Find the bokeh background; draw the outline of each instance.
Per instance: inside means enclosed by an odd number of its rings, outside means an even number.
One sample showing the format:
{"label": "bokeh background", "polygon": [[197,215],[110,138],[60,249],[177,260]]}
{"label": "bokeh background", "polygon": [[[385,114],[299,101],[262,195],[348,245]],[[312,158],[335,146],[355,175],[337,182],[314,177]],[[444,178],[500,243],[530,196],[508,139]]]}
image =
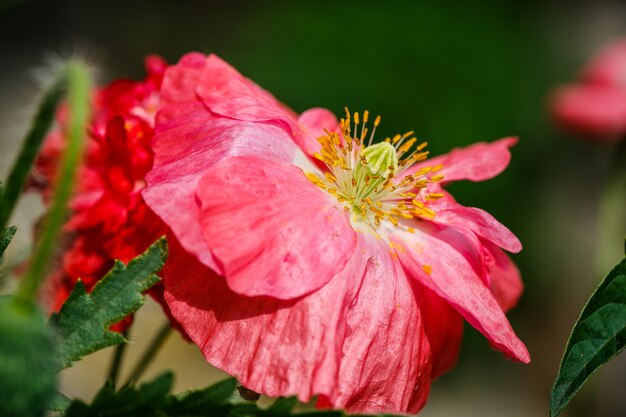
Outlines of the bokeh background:
{"label": "bokeh background", "polygon": [[[27,124],[39,91],[34,74],[50,54],[64,56],[77,51],[98,65],[101,84],[120,77],[143,78],[143,56],[156,52],[172,63],[187,51],[215,52],[297,111],[320,105],[341,114],[344,106],[383,115],[380,137],[411,129],[429,143],[431,154],[444,153],[451,148],[513,135],[520,136],[510,168],[494,180],[482,184],[458,183],[451,190],[461,203],[486,209],[518,235],[526,248],[514,258],[523,273],[527,291],[509,319],[530,350],[533,362],[526,366],[505,360],[469,325],[457,368],[437,381],[422,416],[547,416],[549,393],[567,337],[585,301],[604,274],[621,257],[624,229],[611,242],[598,234],[599,203],[616,145],[591,142],[562,133],[552,126],[546,110],[551,88],[574,79],[579,68],[602,44],[626,34],[626,4],[602,0],[576,2],[556,1],[395,1],[241,2],[152,0],[91,2],[76,0],[38,1],[4,1],[0,1],[0,176],[5,177]],[[619,357],[592,378],[563,416],[626,416],[626,358]],[[223,376],[204,362],[196,347],[173,335],[145,377],[171,368],[177,371],[176,390],[202,387]],[[110,351],[104,351],[63,373],[63,391],[89,400],[105,379]],[[42,212],[37,196],[26,196],[14,217],[21,231],[9,254],[11,265],[28,255],[30,222]],[[140,312],[131,339],[128,361],[133,360],[165,319],[157,306],[150,304]]]}

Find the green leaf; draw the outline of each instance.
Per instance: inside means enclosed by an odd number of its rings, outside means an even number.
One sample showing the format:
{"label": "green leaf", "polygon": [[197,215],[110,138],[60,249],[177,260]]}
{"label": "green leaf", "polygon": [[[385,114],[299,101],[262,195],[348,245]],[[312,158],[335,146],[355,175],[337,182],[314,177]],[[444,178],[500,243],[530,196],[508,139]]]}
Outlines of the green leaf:
{"label": "green leaf", "polygon": [[227,415],[233,406],[230,402],[237,386],[237,382],[233,377],[232,378],[219,382],[203,390],[186,392],[169,398],[165,408],[168,416],[200,416]]}
{"label": "green leaf", "polygon": [[277,399],[276,399],[268,409],[267,411],[272,415],[281,416],[288,416],[291,412],[297,403],[297,397],[282,397]]}
{"label": "green leaf", "polygon": [[16,232],[17,228],[16,226],[13,226],[5,228],[0,232],[0,258],[2,257],[6,249],[14,236]]}
{"label": "green leaf", "polygon": [[117,260],[111,271],[96,285],[91,294],[87,294],[84,285],[79,281],[58,314],[51,316],[50,323],[56,327],[59,337],[57,352],[60,370],[67,367],[73,362],[90,353],[109,346],[126,342],[124,337],[118,333],[108,330],[110,326],[137,310],[145,302],[142,294],[161,279],[156,274],[162,267],[167,256],[167,245],[165,239],[161,238],[156,242],[142,255],[131,260],[127,266]]}
{"label": "green leaf", "polygon": [[123,417],[133,417],[138,416],[147,417],[164,415],[158,410],[162,408],[173,382],[173,377],[171,373],[167,372],[153,381],[141,385],[138,389],[128,383],[116,393],[112,382],[107,382],[97,395],[92,404],[88,405],[79,400],[73,401],[67,409],[64,417],[106,417],[110,416]]}
{"label": "green leaf", "polygon": [[626,345],[626,257],[612,270],[598,287],[589,299],[573,329],[566,347],[557,377],[551,392],[550,403],[550,415],[553,417],[559,414],[588,379],[597,369],[623,350]]}
{"label": "green leaf", "polygon": [[54,348],[52,334],[46,326],[43,313],[33,306],[29,308],[14,303],[12,297],[5,296],[0,298],[0,415],[4,417],[39,417],[44,415],[47,408],[55,393],[56,377],[54,357],[51,353]]}
{"label": "green leaf", "polygon": [[69,398],[59,392],[55,392],[55,393],[48,407],[49,410],[59,412],[65,412],[72,402]]}
{"label": "green leaf", "polygon": [[344,417],[344,412],[334,410],[291,412],[297,402],[295,397],[277,399],[268,409],[262,409],[254,402],[243,401],[237,394],[237,381],[232,378],[219,382],[202,390],[190,391],[176,395],[168,394],[172,384],[172,377],[171,373],[166,373],[155,380],[145,384],[136,389],[132,384],[128,384],[116,392],[112,383],[108,382],[101,390],[90,405],[78,400],[73,401],[63,416],[68,417],[178,417],[279,417],[286,416],[309,417]]}

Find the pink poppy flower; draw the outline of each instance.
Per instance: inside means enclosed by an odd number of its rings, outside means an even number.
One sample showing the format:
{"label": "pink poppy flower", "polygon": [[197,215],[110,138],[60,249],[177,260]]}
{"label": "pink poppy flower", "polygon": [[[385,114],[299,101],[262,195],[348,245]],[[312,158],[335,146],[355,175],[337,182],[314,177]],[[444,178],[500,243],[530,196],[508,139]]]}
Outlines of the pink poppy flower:
{"label": "pink poppy flower", "polygon": [[600,51],[582,71],[579,83],[558,88],[553,95],[551,102],[551,111],[556,122],[568,131],[601,140],[620,140],[626,133],[626,40],[622,39],[608,45]]}
{"label": "pink poppy flower", "polygon": [[522,247],[514,235],[485,211],[461,206],[440,187],[447,182],[465,179],[481,182],[498,174],[507,166],[515,139],[508,138],[490,144],[480,143],[428,161],[424,144],[418,144],[410,131],[379,144],[369,144],[381,119],[352,113],[339,122],[328,110],[310,109],[299,116],[217,57],[191,53],[166,71],[161,92],[161,103],[152,144],[155,157],[143,194],[146,202],[171,229],[170,256],[164,272],[165,297],[173,314],[210,363],[237,377],[248,388],[270,396],[296,396],[304,402],[317,394],[319,407],[343,408],[353,412],[417,412],[425,403],[432,380],[455,365],[462,334],[462,317],[483,333],[493,346],[515,360],[529,362],[528,352],[507,321],[504,311],[515,304],[522,288],[518,270],[500,248],[516,253]]}

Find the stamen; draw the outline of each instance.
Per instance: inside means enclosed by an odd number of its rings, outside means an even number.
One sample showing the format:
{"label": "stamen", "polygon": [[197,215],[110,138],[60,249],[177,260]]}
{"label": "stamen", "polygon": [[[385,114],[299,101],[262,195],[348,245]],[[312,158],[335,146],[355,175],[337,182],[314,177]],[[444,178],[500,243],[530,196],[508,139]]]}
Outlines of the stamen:
{"label": "stamen", "polygon": [[436,213],[427,206],[433,201],[444,197],[444,193],[423,191],[428,185],[442,180],[444,175],[433,175],[441,166],[423,167],[410,175],[400,175],[416,162],[426,159],[429,152],[424,150],[428,142],[423,142],[416,146],[417,140],[411,131],[388,138],[381,142],[373,144],[375,132],[381,121],[381,116],[376,116],[370,133],[367,125],[370,119],[369,111],[365,110],[361,115],[357,112],[352,113],[345,107],[346,116],[340,120],[338,133],[325,130],[325,136],[319,138],[320,150],[314,154],[315,158],[323,162],[327,169],[322,176],[306,173],[307,178],[314,184],[336,198],[346,211],[352,214],[353,221],[364,222],[374,229],[378,229],[386,219],[393,226],[411,233],[415,233],[415,228],[408,225],[422,219],[432,219]]}

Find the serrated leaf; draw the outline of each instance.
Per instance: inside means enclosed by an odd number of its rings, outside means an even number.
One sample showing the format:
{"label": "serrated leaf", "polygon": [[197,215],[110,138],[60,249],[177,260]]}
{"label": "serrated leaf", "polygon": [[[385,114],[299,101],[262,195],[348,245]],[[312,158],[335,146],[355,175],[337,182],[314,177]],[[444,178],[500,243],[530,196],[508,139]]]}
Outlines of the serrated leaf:
{"label": "serrated leaf", "polygon": [[143,384],[138,388],[128,384],[116,392],[112,383],[108,381],[90,405],[78,400],[73,401],[67,409],[64,417],[107,417],[111,416],[122,417],[133,417],[138,416],[147,417],[164,415],[161,410],[173,383],[173,377],[171,373],[167,372],[153,381]]}
{"label": "serrated leaf", "polygon": [[5,228],[0,232],[0,258],[2,257],[6,249],[10,243],[16,232],[17,228],[16,226],[13,226]]}
{"label": "serrated leaf", "polygon": [[59,337],[57,353],[60,369],[66,368],[73,362],[88,354],[109,346],[126,342],[123,336],[118,333],[109,330],[110,326],[136,311],[145,302],[142,294],[161,279],[156,274],[162,267],[167,256],[167,245],[165,239],[161,238],[146,250],[146,252],[130,261],[127,266],[117,260],[111,271],[98,283],[89,295],[81,281],[77,284],[58,314],[52,316],[50,323],[56,327]]}
{"label": "serrated leaf", "polygon": [[626,257],[608,274],[589,299],[573,329],[566,347],[557,377],[551,392],[550,403],[550,416],[554,417],[560,413],[592,374],[626,347]]}

